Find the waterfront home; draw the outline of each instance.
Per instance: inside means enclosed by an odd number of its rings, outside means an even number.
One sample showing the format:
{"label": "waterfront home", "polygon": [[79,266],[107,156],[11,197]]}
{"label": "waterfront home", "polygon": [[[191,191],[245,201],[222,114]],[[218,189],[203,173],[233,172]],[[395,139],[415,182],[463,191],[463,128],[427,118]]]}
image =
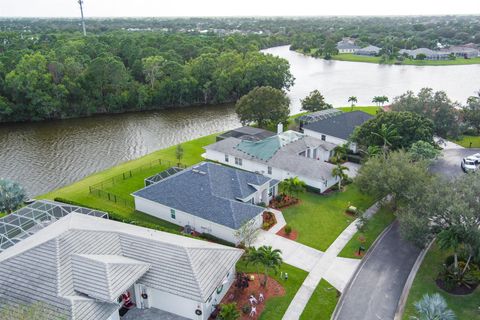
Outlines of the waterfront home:
{"label": "waterfront home", "polygon": [[314,112],[305,114],[295,118],[295,123],[296,121],[299,125],[300,130],[302,133],[302,130],[303,126],[309,123],[315,122],[330,117],[335,116],[342,113],[343,112],[339,109],[334,108],[330,108],[328,109]]}
{"label": "waterfront home", "polygon": [[359,49],[354,53],[358,55],[371,56],[375,56],[379,55],[381,48],[377,47],[378,46],[369,45],[369,46],[362,48]]}
{"label": "waterfront home", "polygon": [[360,47],[356,45],[354,39],[348,38],[343,38],[341,41],[337,42],[336,48],[340,54],[349,53],[355,53],[358,49],[359,51]]}
{"label": "waterfront home", "polygon": [[275,133],[264,129],[247,126],[237,128],[223,133],[217,136],[216,139],[218,141],[231,137],[240,138],[238,139],[257,141],[275,135]]}
{"label": "waterfront home", "polygon": [[456,56],[457,57],[468,59],[478,57],[480,53],[478,49],[473,47],[467,46],[453,46],[446,49],[442,50]]}
{"label": "waterfront home", "polygon": [[206,151],[202,156],[207,159],[252,172],[258,173],[277,180],[283,180],[288,178],[297,177],[312,188],[322,192],[329,188],[339,180],[332,176],[332,170],[335,166],[327,162],[333,154],[334,144],[293,131],[285,131],[259,141],[249,141],[231,137],[204,147]]}
{"label": "waterfront home", "polygon": [[353,142],[349,142],[349,140],[355,129],[357,127],[373,117],[369,114],[358,110],[356,111],[341,113],[306,125],[302,128],[305,135],[329,142],[335,145],[342,145],[346,143],[349,143],[349,149],[356,154],[357,150],[357,145]]}
{"label": "waterfront home", "polygon": [[[142,314],[138,319],[147,318],[151,312],[162,318],[175,319],[208,319],[215,307],[221,300],[234,280],[235,266],[242,254],[242,250],[195,239],[131,225],[81,213],[75,211],[42,226],[31,227],[28,236],[0,252],[0,266],[2,273],[0,280],[0,309],[6,320],[22,306],[39,306],[42,314],[52,319],[73,319],[118,320],[121,314]],[[30,212],[39,218],[49,216],[48,210],[34,210]],[[25,229],[33,224],[24,223]],[[56,210],[62,210],[62,206],[56,206]]]}
{"label": "waterfront home", "polygon": [[412,50],[404,49],[399,50],[399,54],[407,56],[413,59],[418,59],[420,55],[424,55],[426,60],[446,60],[450,59],[450,52],[432,50],[427,48],[420,48]]}
{"label": "waterfront home", "polygon": [[[262,225],[265,207],[277,193],[279,181],[262,175],[209,162],[203,162],[193,167],[186,169],[134,193],[135,209],[178,225],[192,231],[210,234],[218,238],[237,244],[243,239],[236,236],[236,231],[246,223],[252,221],[252,226],[259,229]],[[228,138],[218,143],[228,140],[237,138]]]}

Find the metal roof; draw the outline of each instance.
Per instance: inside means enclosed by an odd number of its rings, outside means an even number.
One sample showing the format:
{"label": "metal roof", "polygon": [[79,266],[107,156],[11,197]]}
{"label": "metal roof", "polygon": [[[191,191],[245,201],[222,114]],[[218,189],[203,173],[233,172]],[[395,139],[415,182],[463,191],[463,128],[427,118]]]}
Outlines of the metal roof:
{"label": "metal roof", "polygon": [[104,218],[108,218],[108,214],[104,212],[48,200],[38,200],[31,204],[1,218],[0,219],[0,252],[30,236],[51,223],[73,212],[85,214]]}

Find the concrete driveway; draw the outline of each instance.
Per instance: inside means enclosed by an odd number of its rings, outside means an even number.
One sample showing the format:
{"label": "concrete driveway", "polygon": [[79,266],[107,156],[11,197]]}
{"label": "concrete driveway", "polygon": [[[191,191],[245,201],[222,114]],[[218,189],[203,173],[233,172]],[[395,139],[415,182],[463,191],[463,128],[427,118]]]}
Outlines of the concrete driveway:
{"label": "concrete driveway", "polygon": [[373,320],[377,319],[386,320],[390,320],[394,318],[395,313],[404,285],[417,258],[421,250],[404,240],[400,236],[398,222],[394,222],[394,224],[383,236],[371,250],[372,250],[362,263],[354,276],[350,285],[343,294],[342,298],[333,317],[334,320]]}
{"label": "concrete driveway", "polygon": [[442,154],[440,158],[431,166],[431,171],[438,174],[443,175],[445,178],[450,179],[456,178],[460,176],[464,173],[460,165],[463,158],[480,152],[480,148],[453,148],[442,150]]}

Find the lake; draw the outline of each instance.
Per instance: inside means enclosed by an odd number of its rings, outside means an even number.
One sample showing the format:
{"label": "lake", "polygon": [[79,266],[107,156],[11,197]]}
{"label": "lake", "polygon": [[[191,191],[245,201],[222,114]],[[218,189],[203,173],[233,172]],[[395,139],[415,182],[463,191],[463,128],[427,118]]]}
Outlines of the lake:
{"label": "lake", "polygon": [[[0,124],[0,177],[16,180],[26,187],[30,195],[38,195],[71,183],[93,173],[172,145],[205,135],[234,128],[240,125],[233,106],[207,106],[145,112],[97,116],[85,118],[34,123]],[[385,95],[391,99],[407,90],[417,90],[426,86],[439,90],[445,90],[451,98],[463,102],[476,91],[480,89],[480,65],[423,67],[411,66],[397,66],[335,61],[327,61],[304,56],[288,50],[288,46],[269,48],[263,51],[286,58],[291,63],[291,71],[296,79],[296,83],[289,93],[292,103],[292,113],[298,113],[301,109],[299,100],[315,89],[319,89],[325,96],[327,101],[337,106],[347,105],[348,96],[355,95],[363,106],[371,103],[372,96]]]}

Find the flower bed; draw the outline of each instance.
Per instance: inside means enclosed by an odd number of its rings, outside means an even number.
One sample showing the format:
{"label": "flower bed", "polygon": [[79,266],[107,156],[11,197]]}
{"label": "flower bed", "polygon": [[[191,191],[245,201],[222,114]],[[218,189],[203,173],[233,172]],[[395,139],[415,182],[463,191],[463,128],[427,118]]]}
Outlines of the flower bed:
{"label": "flower bed", "polygon": [[296,240],[298,236],[298,234],[297,230],[293,230],[293,228],[289,234],[288,235],[285,231],[285,227],[284,226],[281,230],[276,233],[276,234],[291,240]]}
{"label": "flower bed", "polygon": [[272,199],[269,206],[276,209],[279,209],[291,206],[299,203],[299,199],[295,198],[285,195],[279,195]]}
{"label": "flower bed", "polygon": [[268,211],[267,211],[262,214],[263,218],[262,229],[267,231],[277,223],[275,216],[272,212]]}
{"label": "flower bed", "polygon": [[[236,303],[238,309],[241,315],[239,319],[243,320],[252,319],[259,319],[261,314],[263,311],[268,300],[274,297],[284,296],[286,292],[284,287],[274,279],[268,276],[267,286],[264,287],[260,284],[264,276],[263,274],[250,273],[246,276],[254,276],[254,281],[248,281],[248,287],[244,289],[237,287],[235,282],[230,288],[220,304]],[[265,300],[255,305],[257,313],[253,316],[250,316],[251,305],[249,299],[252,294],[258,301],[260,293],[262,293]],[[249,311],[246,314],[245,311]]]}

